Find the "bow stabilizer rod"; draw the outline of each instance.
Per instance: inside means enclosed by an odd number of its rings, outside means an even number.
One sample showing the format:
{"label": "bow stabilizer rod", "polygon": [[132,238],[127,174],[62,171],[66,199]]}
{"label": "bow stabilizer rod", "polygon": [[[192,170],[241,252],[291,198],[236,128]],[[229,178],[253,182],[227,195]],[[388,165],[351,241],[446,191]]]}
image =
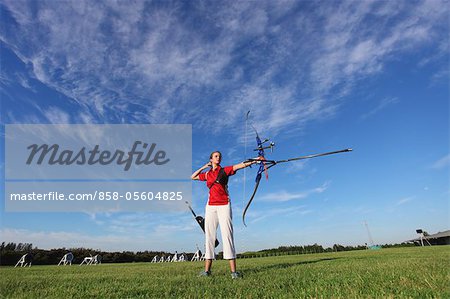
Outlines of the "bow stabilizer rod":
{"label": "bow stabilizer rod", "polygon": [[322,153],[309,155],[293,158],[283,160],[273,161],[275,164],[288,162],[300,160],[313,158],[323,156],[341,153],[354,151],[352,150],[354,149],[349,148],[347,149],[346,149],[334,151]]}
{"label": "bow stabilizer rod", "polygon": [[[328,152],[303,156],[292,158],[281,160],[264,160],[264,163],[269,165],[268,169],[269,168],[277,164],[282,163],[307,159],[335,154],[354,151],[351,148],[340,150]],[[250,158],[243,162],[259,161],[261,161],[257,158]]]}

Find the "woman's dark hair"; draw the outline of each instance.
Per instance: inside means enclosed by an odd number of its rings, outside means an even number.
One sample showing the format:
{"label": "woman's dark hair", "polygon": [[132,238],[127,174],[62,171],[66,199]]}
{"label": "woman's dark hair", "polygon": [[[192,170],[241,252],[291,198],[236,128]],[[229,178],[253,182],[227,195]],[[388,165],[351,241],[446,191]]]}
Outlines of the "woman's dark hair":
{"label": "woman's dark hair", "polygon": [[221,159],[222,155],[220,151],[214,151],[210,154],[210,158],[211,160],[214,153],[219,153]]}

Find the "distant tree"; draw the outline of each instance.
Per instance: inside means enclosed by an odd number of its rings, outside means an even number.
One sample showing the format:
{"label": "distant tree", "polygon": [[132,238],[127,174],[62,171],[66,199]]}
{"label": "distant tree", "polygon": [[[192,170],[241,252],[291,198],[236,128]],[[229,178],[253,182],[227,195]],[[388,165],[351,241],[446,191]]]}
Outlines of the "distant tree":
{"label": "distant tree", "polygon": [[333,251],[337,252],[340,251],[345,251],[345,247],[339,244],[334,244],[333,247]]}

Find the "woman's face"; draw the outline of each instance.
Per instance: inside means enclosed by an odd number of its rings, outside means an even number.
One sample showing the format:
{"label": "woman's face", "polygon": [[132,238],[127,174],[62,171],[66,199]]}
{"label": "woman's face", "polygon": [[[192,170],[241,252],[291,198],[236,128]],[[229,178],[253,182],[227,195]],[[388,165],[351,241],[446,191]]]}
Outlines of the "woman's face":
{"label": "woman's face", "polygon": [[214,152],[211,156],[211,157],[210,161],[214,164],[220,164],[221,160],[221,154],[218,152]]}

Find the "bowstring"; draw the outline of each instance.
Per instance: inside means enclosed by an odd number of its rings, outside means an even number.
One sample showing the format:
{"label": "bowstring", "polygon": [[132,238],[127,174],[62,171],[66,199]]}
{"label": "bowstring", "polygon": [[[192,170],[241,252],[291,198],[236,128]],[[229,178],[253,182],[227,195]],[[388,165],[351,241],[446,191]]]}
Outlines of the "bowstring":
{"label": "bowstring", "polygon": [[[248,119],[250,111],[251,110],[248,110],[246,116],[245,124],[244,141],[244,162],[247,158],[247,137],[248,123]],[[246,166],[244,169],[244,178],[243,191],[242,204],[243,209],[245,204],[246,190]]]}

